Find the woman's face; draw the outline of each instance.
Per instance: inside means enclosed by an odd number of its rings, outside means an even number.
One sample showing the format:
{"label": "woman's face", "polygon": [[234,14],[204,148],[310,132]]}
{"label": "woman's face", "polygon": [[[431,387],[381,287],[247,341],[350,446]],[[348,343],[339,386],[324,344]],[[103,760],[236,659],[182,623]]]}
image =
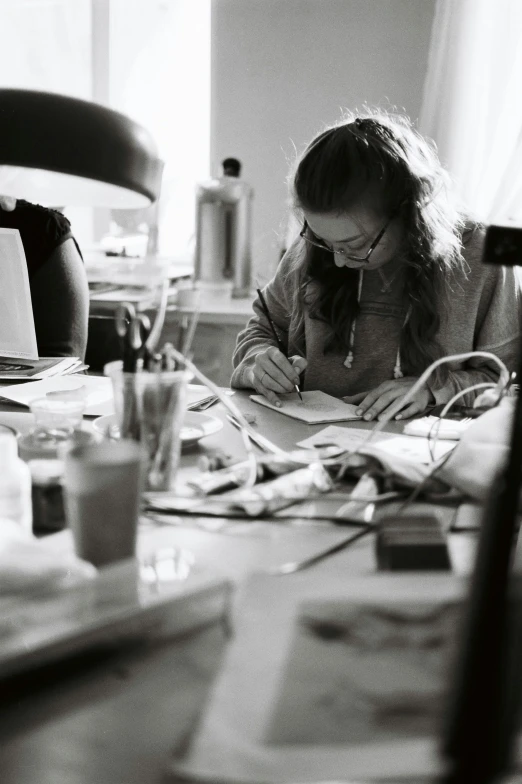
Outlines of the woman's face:
{"label": "woman's face", "polygon": [[[387,264],[394,256],[402,240],[403,230],[400,220],[396,218],[392,220],[368,207],[359,206],[348,213],[314,213],[305,211],[304,216],[308,226],[308,237],[332,249],[334,253],[334,261],[337,267],[347,267],[351,269],[359,269],[374,270]],[[352,256],[364,258],[380,233],[386,225],[386,229],[367,261],[357,261],[349,257]]]}

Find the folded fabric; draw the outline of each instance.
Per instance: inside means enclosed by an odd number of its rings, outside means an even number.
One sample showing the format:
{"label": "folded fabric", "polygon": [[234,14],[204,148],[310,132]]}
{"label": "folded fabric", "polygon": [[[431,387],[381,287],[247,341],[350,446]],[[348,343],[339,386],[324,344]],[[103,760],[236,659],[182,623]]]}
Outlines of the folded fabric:
{"label": "folded fabric", "polygon": [[79,559],[72,553],[67,555],[55,553],[41,540],[35,538],[10,519],[0,518],[0,592],[2,596],[33,590],[63,588],[82,580],[93,578],[97,573],[96,569],[90,564]]}
{"label": "folded fabric", "polygon": [[394,487],[401,488],[414,488],[421,483],[426,485],[425,491],[431,490],[440,493],[445,489],[445,483],[441,483],[438,476],[431,481],[426,483],[433,471],[433,466],[405,457],[387,452],[376,444],[369,443],[361,447],[358,455],[372,458],[380,465],[386,476],[393,480]]}
{"label": "folded fabric", "polygon": [[485,501],[494,482],[506,466],[509,456],[511,435],[515,400],[511,398],[504,398],[500,405],[488,411],[473,421],[462,435],[455,449],[437,472],[438,478],[468,496],[481,502]]}

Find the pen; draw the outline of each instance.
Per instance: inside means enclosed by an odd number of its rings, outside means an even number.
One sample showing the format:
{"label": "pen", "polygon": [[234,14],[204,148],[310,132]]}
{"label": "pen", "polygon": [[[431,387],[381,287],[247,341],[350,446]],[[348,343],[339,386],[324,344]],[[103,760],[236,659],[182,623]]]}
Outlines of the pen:
{"label": "pen", "polygon": [[[279,349],[287,358],[287,353],[278,335],[271,317],[270,313],[263,295],[260,289],[257,287],[257,293],[260,300],[263,311],[267,319],[274,337],[277,343]],[[299,387],[296,383],[294,386],[299,397],[302,402],[303,399]]]}

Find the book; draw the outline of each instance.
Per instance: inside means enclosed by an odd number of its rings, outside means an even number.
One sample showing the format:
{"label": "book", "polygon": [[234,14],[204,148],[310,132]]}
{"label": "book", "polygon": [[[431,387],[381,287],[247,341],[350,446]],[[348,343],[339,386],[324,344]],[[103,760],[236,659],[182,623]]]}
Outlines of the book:
{"label": "book", "polygon": [[[370,446],[373,454],[377,454],[375,450],[381,450],[389,455],[422,464],[431,464],[442,457],[454,448],[455,442],[446,440],[442,440],[432,443],[426,438],[421,438],[407,434],[381,432],[372,439]],[[297,446],[314,449],[324,444],[335,445],[350,452],[362,448],[364,453],[370,430],[358,428],[330,425],[311,436],[298,442]]]}
{"label": "book", "polygon": [[295,574],[282,590],[281,577],[254,575],[243,584],[236,605],[233,637],[187,753],[171,759],[169,780],[256,782],[380,781],[405,780],[417,782],[437,779],[443,765],[439,753],[439,730],[451,686],[452,664],[458,639],[456,635],[466,596],[466,578],[445,574],[389,574],[349,577],[345,569]]}
{"label": "book", "polygon": [[324,392],[315,390],[302,392],[302,402],[295,392],[280,396],[281,407],[274,406],[264,397],[260,395],[251,395],[250,399],[275,411],[308,424],[320,424],[341,421],[361,420],[361,416],[356,414],[357,406],[349,404]]}

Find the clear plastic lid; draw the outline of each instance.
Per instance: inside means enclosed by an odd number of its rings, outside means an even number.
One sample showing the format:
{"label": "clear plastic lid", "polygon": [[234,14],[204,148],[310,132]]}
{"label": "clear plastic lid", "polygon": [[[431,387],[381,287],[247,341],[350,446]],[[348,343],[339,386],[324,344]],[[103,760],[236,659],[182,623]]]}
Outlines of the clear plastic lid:
{"label": "clear plastic lid", "polygon": [[69,439],[75,429],[81,427],[85,403],[85,399],[62,399],[54,397],[45,397],[31,401],[29,405],[35,419],[34,435],[37,439],[47,442],[57,443],[64,440]]}
{"label": "clear plastic lid", "polygon": [[17,445],[17,441],[14,435],[8,432],[0,431],[0,466],[5,466],[17,459],[18,455]]}

